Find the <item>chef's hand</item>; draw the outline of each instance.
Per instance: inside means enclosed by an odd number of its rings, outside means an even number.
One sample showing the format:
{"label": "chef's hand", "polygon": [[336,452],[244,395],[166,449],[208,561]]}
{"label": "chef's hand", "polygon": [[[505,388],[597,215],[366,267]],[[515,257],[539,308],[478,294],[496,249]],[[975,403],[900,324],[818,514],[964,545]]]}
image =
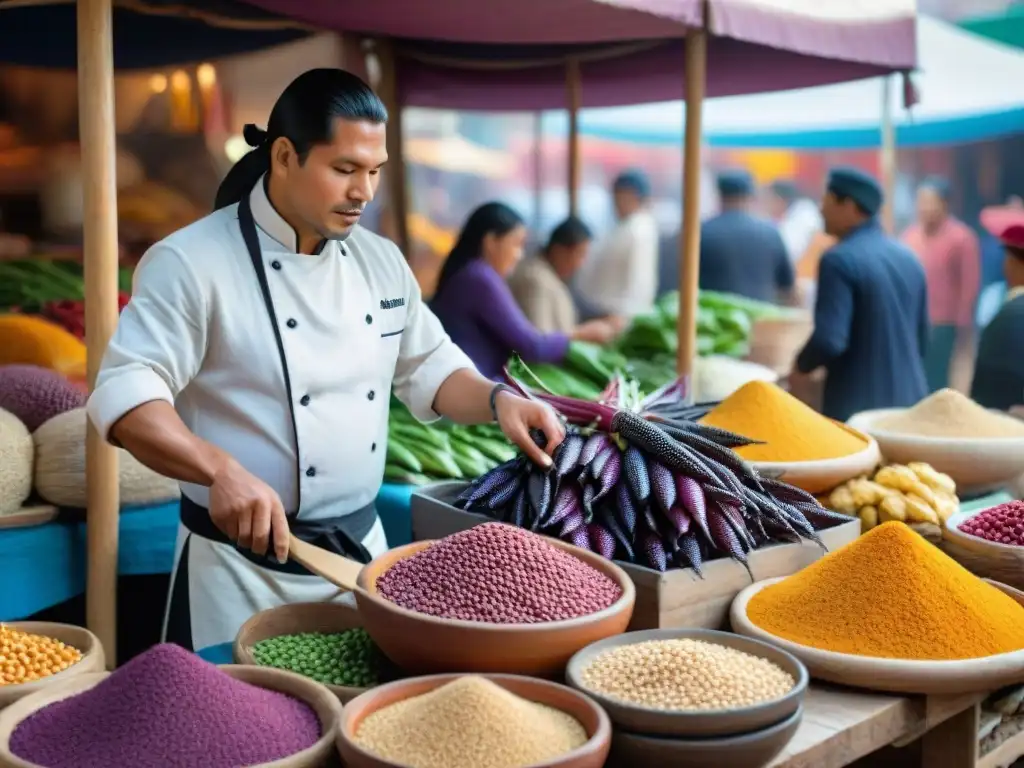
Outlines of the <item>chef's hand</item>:
{"label": "chef's hand", "polygon": [[[552,466],[551,455],[564,438],[565,434],[564,428],[551,408],[545,404],[527,399],[508,391],[500,391],[495,400],[495,408],[499,424],[504,434],[528,456],[536,464],[546,469]],[[531,429],[541,430],[547,439],[546,447],[542,450],[529,435]]]}
{"label": "chef's hand", "polygon": [[209,508],[212,521],[229,539],[259,555],[265,555],[272,541],[274,554],[281,564],[287,560],[290,534],[287,520],[280,497],[271,487],[247,471],[238,462],[230,461],[216,474],[210,487]]}

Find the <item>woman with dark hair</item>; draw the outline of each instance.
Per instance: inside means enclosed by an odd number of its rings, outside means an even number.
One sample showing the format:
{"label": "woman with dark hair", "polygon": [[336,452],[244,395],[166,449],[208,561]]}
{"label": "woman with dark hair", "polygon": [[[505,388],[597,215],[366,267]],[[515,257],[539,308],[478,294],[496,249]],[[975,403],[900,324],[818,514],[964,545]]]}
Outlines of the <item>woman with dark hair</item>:
{"label": "woman with dark hair", "polygon": [[471,213],[442,268],[432,306],[438,318],[455,343],[467,353],[484,376],[499,378],[510,354],[517,353],[528,363],[552,363],[562,361],[572,339],[600,342],[609,340],[613,332],[605,321],[592,321],[575,327],[569,332],[542,333],[532,324],[519,307],[506,280],[521,260],[527,233],[524,221],[513,209],[502,203],[490,201]]}
{"label": "woman with dark hair", "polygon": [[386,108],[365,82],[342,70],[316,69],[298,76],[277,100],[265,131],[246,125],[245,136],[254,149],[236,164],[219,189],[216,212],[152,246],[137,268],[133,295],[106,353],[88,408],[97,430],[156,471],[182,482],[181,525],[165,628],[166,639],[217,658],[251,614],[283,603],[332,601],[342,594],[333,586],[287,560],[290,535],[363,562],[386,551],[387,542],[374,506],[384,471],[390,391],[423,421],[443,415],[462,424],[495,421],[539,463],[550,466],[550,457],[529,438],[531,428],[544,431],[551,452],[564,435],[553,412],[481,377],[424,304],[414,277],[396,245],[356,225],[374,196],[386,158]]}

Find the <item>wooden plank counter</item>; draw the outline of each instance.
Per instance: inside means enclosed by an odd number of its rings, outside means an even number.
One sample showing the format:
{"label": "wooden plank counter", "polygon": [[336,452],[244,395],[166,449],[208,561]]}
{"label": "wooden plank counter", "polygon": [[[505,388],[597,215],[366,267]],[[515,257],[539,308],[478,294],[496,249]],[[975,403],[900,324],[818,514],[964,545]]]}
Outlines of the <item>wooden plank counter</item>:
{"label": "wooden plank counter", "polygon": [[841,768],[890,745],[907,744],[923,736],[918,762],[899,761],[902,768],[973,768],[977,762],[978,705],[984,698],[983,693],[961,696],[907,697],[871,693],[815,684],[807,692],[803,721],[794,738],[768,768]]}

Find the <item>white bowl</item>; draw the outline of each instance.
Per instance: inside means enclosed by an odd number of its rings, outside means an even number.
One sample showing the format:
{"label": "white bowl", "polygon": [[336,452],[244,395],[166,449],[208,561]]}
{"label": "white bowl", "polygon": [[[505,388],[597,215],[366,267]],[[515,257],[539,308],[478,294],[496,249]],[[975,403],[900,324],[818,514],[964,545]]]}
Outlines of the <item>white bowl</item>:
{"label": "white bowl", "polygon": [[874,437],[886,461],[897,463],[923,462],[948,475],[956,482],[958,493],[962,498],[998,488],[1007,484],[1024,474],[1024,437],[982,438],[944,438],[892,432],[876,426],[881,422],[907,409],[880,409],[857,413],[848,422],[849,426]]}
{"label": "white bowl", "polygon": [[880,463],[880,452],[878,444],[870,435],[862,434],[867,443],[866,447],[857,453],[830,459],[790,462],[770,462],[750,461],[749,463],[764,476],[778,479],[816,495],[833,489],[852,478],[871,473]]}

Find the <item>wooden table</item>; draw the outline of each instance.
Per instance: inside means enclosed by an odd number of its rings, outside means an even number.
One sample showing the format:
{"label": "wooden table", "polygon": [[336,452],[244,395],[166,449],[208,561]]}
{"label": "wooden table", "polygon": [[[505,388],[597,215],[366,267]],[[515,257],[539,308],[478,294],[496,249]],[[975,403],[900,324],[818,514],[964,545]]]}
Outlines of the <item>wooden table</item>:
{"label": "wooden table", "polygon": [[[908,697],[860,692],[842,688],[815,684],[808,690],[803,720],[797,733],[781,755],[767,768],[842,768],[889,746],[905,746],[920,739],[920,743],[890,763],[901,768],[1000,768],[1001,761],[992,760],[995,754],[980,761],[977,755],[979,711],[984,694],[956,696]],[[1015,757],[1024,752],[1024,748],[1000,747],[994,752],[1005,752],[1000,757]],[[882,761],[871,765],[889,764]]]}

